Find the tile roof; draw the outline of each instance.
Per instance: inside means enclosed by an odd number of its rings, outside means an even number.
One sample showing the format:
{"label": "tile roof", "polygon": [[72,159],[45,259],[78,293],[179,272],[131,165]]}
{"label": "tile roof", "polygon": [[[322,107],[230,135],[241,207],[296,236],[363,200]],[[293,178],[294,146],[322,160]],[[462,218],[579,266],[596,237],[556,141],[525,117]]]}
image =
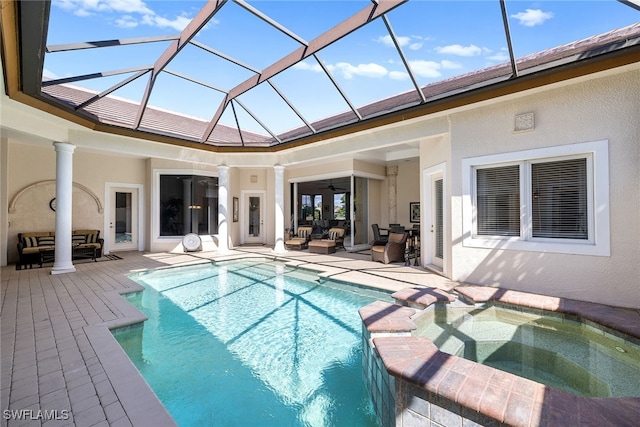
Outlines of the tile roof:
{"label": "tile roof", "polygon": [[[516,61],[519,77],[572,62],[578,61],[614,51],[627,46],[640,44],[640,23],[632,25],[520,58]],[[421,88],[427,103],[497,82],[513,79],[510,61],[426,85]],[[149,106],[145,111],[138,130],[151,133],[192,141],[199,142],[210,123],[206,120],[188,116]],[[112,96],[106,96],[75,111],[79,114],[101,123],[132,129],[139,106],[136,102]],[[271,136],[242,130],[242,140],[238,129],[219,123],[205,143],[212,145],[227,146],[267,147],[280,143]],[[420,97],[416,91],[410,91],[362,106],[358,110],[364,120],[416,106],[421,103]],[[62,84],[42,87],[43,94],[47,95],[73,109],[97,95],[95,92],[69,85]],[[351,110],[311,123],[312,127],[318,132],[338,128],[358,121],[357,117]],[[304,126],[283,133],[277,136],[282,142],[292,141],[312,134],[310,129]]]}

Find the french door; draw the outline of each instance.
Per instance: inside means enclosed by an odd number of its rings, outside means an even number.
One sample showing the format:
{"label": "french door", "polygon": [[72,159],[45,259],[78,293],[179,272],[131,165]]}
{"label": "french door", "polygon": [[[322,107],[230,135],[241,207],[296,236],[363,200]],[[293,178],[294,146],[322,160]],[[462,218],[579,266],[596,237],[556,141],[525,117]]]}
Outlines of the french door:
{"label": "french door", "polygon": [[260,244],[265,243],[266,231],[264,225],[264,199],[265,197],[263,193],[255,193],[245,193],[243,199],[242,219],[243,239],[243,243],[254,244]]}
{"label": "french door", "polygon": [[432,208],[430,229],[431,233],[431,250],[432,256],[431,263],[435,266],[441,269],[443,268],[444,249],[444,201],[443,180],[442,175],[438,174],[432,176],[431,182],[432,188],[431,195],[432,193],[431,210]]}
{"label": "french door", "polygon": [[109,251],[138,250],[138,234],[139,230],[138,217],[138,188],[129,188],[111,187],[110,192],[110,204],[108,237],[104,237],[109,239]]}

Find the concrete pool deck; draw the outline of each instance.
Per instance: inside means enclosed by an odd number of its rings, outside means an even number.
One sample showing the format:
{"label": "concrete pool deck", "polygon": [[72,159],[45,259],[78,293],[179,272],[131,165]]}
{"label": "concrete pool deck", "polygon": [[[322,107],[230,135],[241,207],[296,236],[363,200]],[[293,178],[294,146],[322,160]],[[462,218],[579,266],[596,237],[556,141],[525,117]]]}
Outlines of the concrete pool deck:
{"label": "concrete pool deck", "polygon": [[240,247],[223,255],[212,253],[147,253],[133,252],[118,253],[122,259],[109,261],[105,256],[97,262],[88,261],[76,263],[76,273],[51,275],[51,266],[17,271],[13,265],[1,268],[0,282],[1,324],[1,426],[169,426],[176,424],[110,333],[108,329],[140,322],[145,317],[119,294],[142,290],[126,276],[137,271],[246,257],[274,257],[291,265],[314,270],[324,277],[394,291],[417,285],[449,291],[460,285],[420,267],[406,267],[402,263],[385,265],[371,262],[368,254],[342,251],[329,255],[311,254],[306,251],[290,251],[276,256],[269,247]]}
{"label": "concrete pool deck", "polygon": [[275,257],[292,265],[317,271],[323,277],[394,291],[413,285],[451,289],[457,284],[419,267],[407,267],[402,264],[385,265],[371,262],[368,255],[342,251],[329,255],[310,254],[306,251],[291,251],[275,256],[269,247],[241,247],[222,255],[204,252],[192,253],[154,253],[126,252],[117,254],[123,259],[113,260],[103,257],[98,262],[88,261],[76,263],[76,273],[51,275],[51,266],[18,271],[13,264],[0,270],[1,343],[1,426],[168,426],[176,424],[110,333],[108,329],[140,322],[145,317],[119,294],[143,289],[126,276],[130,273],[141,270],[193,264],[214,260],[218,261],[250,256],[257,257]]}

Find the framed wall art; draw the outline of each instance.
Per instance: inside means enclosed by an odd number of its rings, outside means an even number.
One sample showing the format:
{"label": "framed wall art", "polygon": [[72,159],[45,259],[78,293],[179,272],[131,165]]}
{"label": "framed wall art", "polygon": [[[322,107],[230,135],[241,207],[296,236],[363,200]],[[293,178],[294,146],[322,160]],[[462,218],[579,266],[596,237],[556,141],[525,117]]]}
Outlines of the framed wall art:
{"label": "framed wall art", "polygon": [[419,223],[420,221],[420,203],[418,202],[410,202],[410,222],[413,223]]}

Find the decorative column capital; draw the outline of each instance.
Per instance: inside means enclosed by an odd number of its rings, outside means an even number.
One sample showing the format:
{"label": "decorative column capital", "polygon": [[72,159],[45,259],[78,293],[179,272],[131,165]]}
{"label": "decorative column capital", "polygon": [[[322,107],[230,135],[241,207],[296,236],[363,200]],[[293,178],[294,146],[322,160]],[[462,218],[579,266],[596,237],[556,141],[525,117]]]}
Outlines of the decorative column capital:
{"label": "decorative column capital", "polygon": [[279,165],[281,164],[277,164],[273,167],[276,172],[283,172],[285,170],[285,166]]}
{"label": "decorative column capital", "polygon": [[61,142],[54,142],[53,144],[56,152],[68,152],[73,153],[75,150],[75,145],[69,143]]}
{"label": "decorative column capital", "polygon": [[386,175],[389,176],[397,176],[398,174],[398,165],[391,165],[386,167]]}
{"label": "decorative column capital", "polygon": [[228,172],[229,168],[230,167],[224,164],[221,164],[217,166],[218,171],[221,172]]}

